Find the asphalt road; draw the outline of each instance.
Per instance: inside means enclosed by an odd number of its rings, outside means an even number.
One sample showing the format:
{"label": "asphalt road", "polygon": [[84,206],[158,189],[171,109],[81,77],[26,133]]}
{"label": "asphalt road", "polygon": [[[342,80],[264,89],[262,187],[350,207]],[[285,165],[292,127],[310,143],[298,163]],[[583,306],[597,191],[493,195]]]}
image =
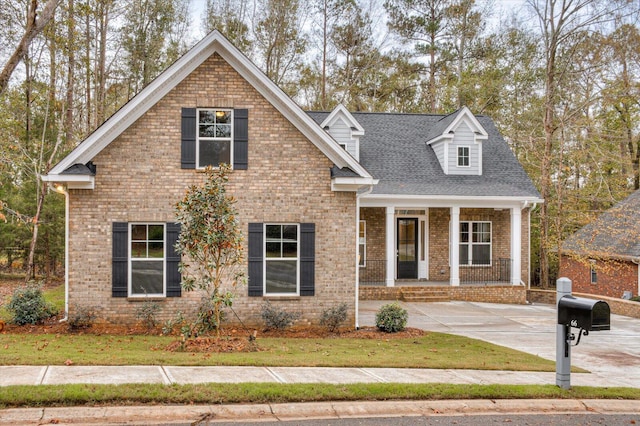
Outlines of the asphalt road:
{"label": "asphalt road", "polygon": [[[605,425],[609,426],[622,425],[633,425],[640,424],[640,415],[613,415],[591,414],[537,414],[535,415],[481,415],[447,416],[392,417],[363,418],[353,419],[338,419],[272,422],[242,423],[246,424],[258,424],[262,426],[287,426],[291,425],[310,426],[414,426],[418,425],[425,426],[439,425],[472,426],[494,426],[500,424],[506,424],[512,426],[524,425],[529,426],[586,426]],[[215,426],[237,426],[238,422],[228,423],[216,423]],[[186,426],[193,423],[185,423]]]}

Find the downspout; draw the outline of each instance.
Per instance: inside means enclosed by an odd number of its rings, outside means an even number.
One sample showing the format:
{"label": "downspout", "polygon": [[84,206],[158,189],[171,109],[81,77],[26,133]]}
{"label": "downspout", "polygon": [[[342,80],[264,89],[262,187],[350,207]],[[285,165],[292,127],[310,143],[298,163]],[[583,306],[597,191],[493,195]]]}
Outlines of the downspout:
{"label": "downspout", "polygon": [[373,185],[369,185],[364,191],[356,193],[356,227],[355,264],[355,329],[358,330],[359,328],[359,261],[359,233],[360,211],[359,199],[363,196],[371,193],[373,189]]}
{"label": "downspout", "polygon": [[[528,263],[528,270],[527,272],[528,276],[527,289],[530,290],[531,288],[531,212],[537,207],[537,203],[533,202],[528,211],[528,260],[527,265]],[[523,209],[529,205],[529,201],[526,201],[523,206]]]}
{"label": "downspout", "polygon": [[54,185],[50,182],[50,187],[56,192],[65,195],[65,248],[64,252],[65,260],[65,300],[64,317],[58,322],[66,322],[68,319],[69,295],[69,194],[62,184]]}
{"label": "downspout", "polygon": [[631,259],[632,262],[637,265],[637,284],[638,290],[637,295],[640,296],[640,257],[636,257]]}

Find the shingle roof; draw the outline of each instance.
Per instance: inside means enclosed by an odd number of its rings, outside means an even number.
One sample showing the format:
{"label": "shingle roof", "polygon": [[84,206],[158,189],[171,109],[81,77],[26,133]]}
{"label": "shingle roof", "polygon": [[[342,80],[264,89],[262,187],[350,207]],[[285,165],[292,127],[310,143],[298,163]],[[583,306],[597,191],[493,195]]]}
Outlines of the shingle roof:
{"label": "shingle roof", "polygon": [[[483,160],[481,176],[457,176],[445,175],[431,146],[426,146],[426,141],[434,137],[436,131],[442,131],[452,119],[449,115],[383,113],[357,113],[351,113],[365,130],[365,135],[360,137],[360,164],[380,182],[374,187],[372,194],[406,195],[503,196],[540,198],[540,195],[490,118],[485,116],[475,116],[490,136],[482,142]],[[316,122],[320,123],[328,116],[329,112],[308,112]]]}
{"label": "shingle roof", "polygon": [[629,257],[640,257],[640,190],[637,190],[628,197],[600,215],[597,219],[586,225],[568,238],[563,244],[564,250],[583,253],[590,252],[594,254]]}

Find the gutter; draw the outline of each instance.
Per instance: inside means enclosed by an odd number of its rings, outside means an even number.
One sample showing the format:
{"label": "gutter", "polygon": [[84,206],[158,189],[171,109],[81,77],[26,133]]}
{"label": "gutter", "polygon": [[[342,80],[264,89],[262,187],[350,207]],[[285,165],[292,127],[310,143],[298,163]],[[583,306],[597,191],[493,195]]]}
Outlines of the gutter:
{"label": "gutter", "polygon": [[65,249],[64,253],[65,259],[65,300],[64,317],[58,321],[60,322],[64,322],[68,321],[69,303],[69,193],[62,184],[55,185],[51,182],[49,182],[49,187],[56,192],[65,195]]}
{"label": "gutter", "polygon": [[360,211],[360,197],[365,196],[369,194],[373,191],[373,184],[366,186],[362,192],[356,192],[356,223],[355,254],[356,252],[355,261],[355,307],[355,329],[358,330],[359,328],[359,259],[359,233]]}
{"label": "gutter", "polygon": [[638,290],[637,295],[640,296],[640,257],[634,257],[636,258],[631,258],[631,262],[637,265],[637,282]]}

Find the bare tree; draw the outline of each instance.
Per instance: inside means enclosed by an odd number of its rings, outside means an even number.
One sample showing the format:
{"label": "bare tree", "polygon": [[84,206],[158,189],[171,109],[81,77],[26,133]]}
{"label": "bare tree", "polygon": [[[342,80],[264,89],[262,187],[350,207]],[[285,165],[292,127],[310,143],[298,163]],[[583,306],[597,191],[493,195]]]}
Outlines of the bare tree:
{"label": "bare tree", "polygon": [[38,13],[38,0],[31,0],[27,13],[26,27],[23,35],[18,45],[0,73],[0,95],[6,90],[11,76],[20,62],[24,57],[31,43],[36,36],[41,33],[47,24],[53,17],[60,0],[48,0],[41,12]]}

